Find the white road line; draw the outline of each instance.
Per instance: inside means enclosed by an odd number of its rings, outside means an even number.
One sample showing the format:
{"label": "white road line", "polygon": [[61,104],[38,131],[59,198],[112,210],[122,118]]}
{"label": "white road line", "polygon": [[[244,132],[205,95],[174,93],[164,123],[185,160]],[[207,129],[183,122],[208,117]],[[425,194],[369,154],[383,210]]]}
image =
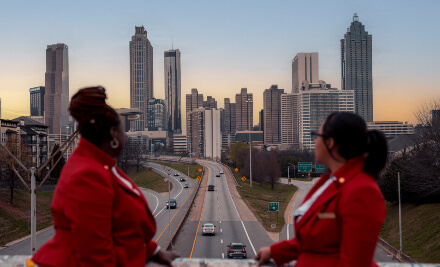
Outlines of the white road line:
{"label": "white road line", "polygon": [[[146,190],[145,191],[145,192],[155,197],[156,199],[156,206],[153,212],[152,211],[153,215],[156,211],[158,207],[159,201],[157,196],[151,193]],[[146,189],[141,187],[140,187],[140,189]]]}
{"label": "white road line", "polygon": [[222,257],[224,260],[224,253],[222,253]]}
{"label": "white road line", "polygon": [[239,214],[234,201],[233,200],[231,193],[229,189],[229,186],[227,186],[229,194],[230,194],[230,198],[233,204],[236,211],[238,218],[239,216],[240,222],[241,222],[244,229],[246,235],[253,251],[254,253],[254,255],[256,255],[256,251],[250,238],[247,231],[243,221],[242,220],[240,215]]}
{"label": "white road line", "polygon": [[222,232],[222,229],[220,229],[220,232]]}
{"label": "white road line", "polygon": [[221,243],[223,244],[223,239],[221,239]]}

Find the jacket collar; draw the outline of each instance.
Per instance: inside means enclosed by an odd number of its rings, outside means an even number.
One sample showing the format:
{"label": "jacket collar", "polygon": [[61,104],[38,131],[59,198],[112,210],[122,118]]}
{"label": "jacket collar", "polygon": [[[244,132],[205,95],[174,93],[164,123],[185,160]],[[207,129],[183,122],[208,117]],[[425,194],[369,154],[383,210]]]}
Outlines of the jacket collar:
{"label": "jacket collar", "polygon": [[87,157],[92,158],[98,162],[98,163],[102,164],[105,169],[109,170],[116,179],[119,185],[124,188],[130,193],[142,198],[146,204],[146,201],[142,194],[134,183],[121,171],[116,166],[116,160],[86,139],[82,137],[79,142],[79,144],[74,153]]}
{"label": "jacket collar", "polygon": [[[346,184],[351,181],[356,174],[362,171],[364,163],[365,157],[363,156],[359,156],[348,161],[332,175],[337,179],[332,183],[331,183],[327,189],[319,196],[309,209],[300,220],[295,228],[298,229],[303,224],[312,216],[314,215],[319,208],[339,193],[340,188]],[[327,174],[323,174],[318,182],[312,189],[308,194],[304,201],[311,197],[311,196],[318,188],[324,184],[326,180],[331,177]]]}
{"label": "jacket collar", "polygon": [[78,153],[80,155],[90,158],[92,158],[104,166],[108,166],[110,168],[109,169],[116,164],[116,160],[96,146],[86,139],[82,137],[79,141],[79,144],[76,149],[74,153]]}

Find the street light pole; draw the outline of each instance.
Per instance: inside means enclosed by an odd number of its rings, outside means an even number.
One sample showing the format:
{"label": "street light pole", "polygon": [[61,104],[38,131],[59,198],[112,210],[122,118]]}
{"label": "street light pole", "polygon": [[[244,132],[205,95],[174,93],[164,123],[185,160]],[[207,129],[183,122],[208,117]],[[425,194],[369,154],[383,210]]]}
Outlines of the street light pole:
{"label": "street light pole", "polygon": [[253,100],[249,99],[247,101],[248,105],[247,106],[248,111],[249,127],[249,150],[250,160],[249,164],[250,168],[250,186],[252,189],[252,163],[251,150],[252,146],[251,135],[251,115],[249,111],[249,106],[252,101]]}

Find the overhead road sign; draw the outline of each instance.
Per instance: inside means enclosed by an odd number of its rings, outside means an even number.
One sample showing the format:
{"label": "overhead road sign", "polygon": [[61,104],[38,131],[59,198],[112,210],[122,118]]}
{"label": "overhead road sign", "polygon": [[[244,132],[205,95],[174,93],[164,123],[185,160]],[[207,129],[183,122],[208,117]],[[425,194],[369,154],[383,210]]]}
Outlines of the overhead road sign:
{"label": "overhead road sign", "polygon": [[298,162],[298,172],[311,172],[312,170],[312,162]]}

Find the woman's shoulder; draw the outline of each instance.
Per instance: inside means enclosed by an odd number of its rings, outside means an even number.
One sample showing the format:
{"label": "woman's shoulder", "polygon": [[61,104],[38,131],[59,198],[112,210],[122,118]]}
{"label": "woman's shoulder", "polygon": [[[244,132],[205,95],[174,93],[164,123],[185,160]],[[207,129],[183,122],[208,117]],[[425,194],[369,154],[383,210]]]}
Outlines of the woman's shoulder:
{"label": "woman's shoulder", "polygon": [[80,155],[72,155],[71,157],[64,167],[61,176],[70,182],[80,182],[83,180],[88,180],[93,179],[93,183],[101,183],[107,184],[111,183],[111,166],[106,165],[93,158],[88,157],[84,157]]}

